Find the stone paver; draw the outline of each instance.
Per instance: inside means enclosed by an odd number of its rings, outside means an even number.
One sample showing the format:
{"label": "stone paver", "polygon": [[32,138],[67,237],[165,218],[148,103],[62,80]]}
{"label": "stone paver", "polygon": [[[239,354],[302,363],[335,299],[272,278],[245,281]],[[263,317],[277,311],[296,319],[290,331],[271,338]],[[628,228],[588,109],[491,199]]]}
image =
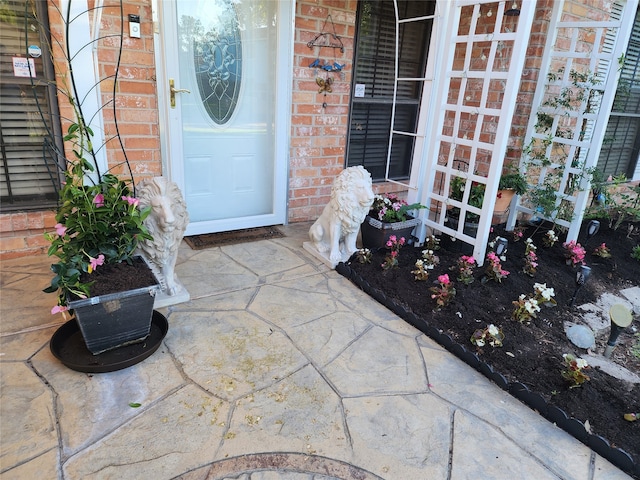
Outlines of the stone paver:
{"label": "stone paver", "polygon": [[[158,352],[139,364],[118,372],[89,375],[64,368],[51,354],[47,343],[61,320],[49,314],[53,298],[38,291],[49,282],[49,259],[36,257],[4,262],[0,269],[0,313],[2,317],[0,344],[0,479],[72,479],[295,480],[370,480],[512,478],[583,480],[625,479],[630,477],[503,391],[376,302],[303,249],[309,225],[284,226],[287,237],[198,251],[181,246],[177,274],[191,295],[191,301],[161,309],[171,327]],[[633,304],[640,295],[632,289],[623,298]],[[26,311],[17,305],[16,298],[30,302]],[[602,315],[603,306],[594,306],[594,314]]]}

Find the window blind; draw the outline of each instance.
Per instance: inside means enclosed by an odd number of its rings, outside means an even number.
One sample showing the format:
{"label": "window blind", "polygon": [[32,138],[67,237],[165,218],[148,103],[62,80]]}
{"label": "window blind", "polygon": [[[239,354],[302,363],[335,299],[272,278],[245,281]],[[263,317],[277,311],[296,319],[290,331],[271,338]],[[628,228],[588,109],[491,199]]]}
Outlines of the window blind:
{"label": "window blind", "polygon": [[[44,146],[50,137],[53,122],[48,87],[48,81],[44,62],[49,61],[48,48],[41,38],[41,32],[47,29],[40,22],[43,17],[36,14],[36,7],[46,8],[46,3],[33,0],[4,0],[0,20],[0,208],[5,211],[27,208],[40,208],[53,204],[57,198],[56,187],[58,180],[55,165],[47,160],[48,154]],[[29,78],[29,70],[24,70],[25,61],[32,62],[35,72],[35,79]],[[30,55],[27,50],[32,47]]]}

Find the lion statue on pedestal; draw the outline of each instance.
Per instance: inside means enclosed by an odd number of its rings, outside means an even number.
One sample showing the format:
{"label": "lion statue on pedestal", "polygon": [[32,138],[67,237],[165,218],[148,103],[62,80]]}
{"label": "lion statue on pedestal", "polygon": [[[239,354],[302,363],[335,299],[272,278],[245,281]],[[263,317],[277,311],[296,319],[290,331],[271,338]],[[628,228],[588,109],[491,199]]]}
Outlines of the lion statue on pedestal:
{"label": "lion statue on pedestal", "polygon": [[317,251],[324,255],[328,254],[328,258],[334,266],[341,261],[345,261],[357,250],[356,242],[360,227],[366,216],[374,200],[371,175],[368,171],[361,166],[345,168],[335,179],[331,194],[331,199],[324,209],[321,215],[309,230],[309,237]]}
{"label": "lion statue on pedestal", "polygon": [[178,249],[189,221],[186,205],[181,192],[178,186],[164,177],[156,177],[144,180],[137,186],[137,194],[140,201],[140,209],[151,206],[152,210],[144,223],[154,240],[141,241],[138,247],[140,252],[149,264],[160,283],[162,293],[168,296],[172,296],[182,289],[175,275],[175,266],[177,259]]}

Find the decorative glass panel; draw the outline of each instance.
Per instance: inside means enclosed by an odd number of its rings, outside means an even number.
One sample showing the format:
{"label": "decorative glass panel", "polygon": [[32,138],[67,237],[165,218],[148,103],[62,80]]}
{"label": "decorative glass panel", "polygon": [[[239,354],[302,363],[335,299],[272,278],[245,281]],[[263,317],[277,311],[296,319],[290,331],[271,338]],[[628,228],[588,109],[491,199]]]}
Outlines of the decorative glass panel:
{"label": "decorative glass panel", "polygon": [[230,119],[238,102],[242,76],[242,44],[237,13],[230,0],[219,4],[222,7],[217,15],[211,17],[215,20],[204,28],[202,33],[194,35],[194,61],[196,78],[201,99],[204,107],[208,114],[215,123],[222,125]]}

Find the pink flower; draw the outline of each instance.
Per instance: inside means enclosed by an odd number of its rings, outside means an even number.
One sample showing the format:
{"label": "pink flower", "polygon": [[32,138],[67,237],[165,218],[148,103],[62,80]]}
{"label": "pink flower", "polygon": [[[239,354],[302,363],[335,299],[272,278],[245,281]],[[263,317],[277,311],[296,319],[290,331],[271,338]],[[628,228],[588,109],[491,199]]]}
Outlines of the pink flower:
{"label": "pink flower", "polygon": [[102,194],[98,194],[94,197],[93,201],[94,205],[95,203],[97,207],[101,207],[104,206],[104,195]]}
{"label": "pink flower", "polygon": [[438,282],[444,285],[448,285],[450,282],[450,280],[448,274],[444,274],[438,277]]}
{"label": "pink flower", "polygon": [[103,254],[101,254],[96,258],[90,257],[90,264],[88,268],[88,273],[92,273],[92,271],[96,269],[97,266],[100,266],[104,264],[104,262],[105,258]]}
{"label": "pink flower", "polygon": [[59,223],[55,225],[56,232],[59,236],[63,236],[65,234],[67,227]]}
{"label": "pink flower", "polygon": [[395,235],[391,235],[389,238],[389,242],[390,241],[394,243],[397,241],[397,237]]}
{"label": "pink flower", "polygon": [[393,245],[392,241],[390,240],[388,240],[386,244],[387,247],[392,247]]}
{"label": "pink flower", "polygon": [[122,196],[122,200],[125,200],[130,205],[136,206],[137,207],[139,203],[139,199],[134,197],[128,196]]}
{"label": "pink flower", "polygon": [[51,314],[61,313],[68,310],[68,307],[66,306],[55,305],[51,310]]}
{"label": "pink flower", "polygon": [[401,237],[399,241],[400,246],[401,245],[404,245],[405,243],[405,238],[403,237]]}

